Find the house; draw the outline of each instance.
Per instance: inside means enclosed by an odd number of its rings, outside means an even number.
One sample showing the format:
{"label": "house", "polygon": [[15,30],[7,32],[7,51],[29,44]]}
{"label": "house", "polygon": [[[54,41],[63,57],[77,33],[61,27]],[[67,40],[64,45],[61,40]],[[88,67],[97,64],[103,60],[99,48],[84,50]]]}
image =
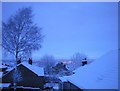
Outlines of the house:
{"label": "house", "polygon": [[114,89],[112,90],[118,89],[118,50],[113,50],[115,51],[111,51],[102,56],[90,64],[88,65],[82,66],[75,70],[75,74],[74,74],[70,76],[61,77],[59,78],[63,84],[63,89],[69,88],[67,89],[74,89],[70,87],[69,83],[75,86],[75,88],[78,88],[83,90],[86,89],[105,89],[109,90],[110,88],[110,90]]}
{"label": "house", "polygon": [[78,87],[74,84],[69,81],[68,78],[69,77],[71,76],[65,76],[63,77],[59,77],[60,81],[61,79],[62,88],[60,88],[64,90],[62,91],[73,91],[71,90],[80,91],[84,91],[82,89]]}
{"label": "house", "polygon": [[[34,65],[32,65],[26,62],[21,62],[23,63],[18,64],[16,68],[16,69],[14,68],[13,68],[7,72],[7,73],[3,75],[2,79],[2,83],[11,83],[13,85],[14,82],[16,81],[17,86],[30,87],[34,88],[38,88],[43,89],[45,83],[44,76],[44,69],[40,67],[38,67]],[[16,70],[17,69],[17,72]],[[15,79],[17,80],[14,80]]]}
{"label": "house", "polygon": [[[4,65],[0,63],[0,81],[2,81],[2,77],[6,70],[7,70],[7,66]],[[0,86],[2,86],[1,83]]]}

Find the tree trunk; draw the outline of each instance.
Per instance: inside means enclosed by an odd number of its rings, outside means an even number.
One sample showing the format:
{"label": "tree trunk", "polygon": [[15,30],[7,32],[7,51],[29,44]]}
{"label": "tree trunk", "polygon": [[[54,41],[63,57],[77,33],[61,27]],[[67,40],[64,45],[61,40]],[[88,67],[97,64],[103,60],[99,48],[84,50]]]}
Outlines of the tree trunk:
{"label": "tree trunk", "polygon": [[16,49],[16,56],[15,54],[16,60],[17,63],[18,55],[18,51]]}
{"label": "tree trunk", "polygon": [[17,67],[18,55],[18,51],[16,51],[16,56],[15,54],[16,59],[15,64],[15,68],[14,77],[15,75],[14,80],[14,91],[16,91],[16,88],[17,84],[16,86],[17,81],[16,77],[17,71]]}

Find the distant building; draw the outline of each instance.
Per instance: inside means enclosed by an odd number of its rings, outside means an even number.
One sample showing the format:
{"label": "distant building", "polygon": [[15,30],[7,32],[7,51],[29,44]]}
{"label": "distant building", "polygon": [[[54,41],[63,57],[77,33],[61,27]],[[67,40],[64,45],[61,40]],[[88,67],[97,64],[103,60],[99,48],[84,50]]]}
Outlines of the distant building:
{"label": "distant building", "polygon": [[58,63],[54,68],[53,66],[53,72],[57,73],[55,74],[63,75],[66,76],[64,75],[69,75],[74,74],[70,71],[69,71],[66,65],[67,64],[65,64],[62,62]]}
{"label": "distant building", "polygon": [[67,71],[69,69],[67,69],[65,64],[62,63],[64,62],[62,62],[58,63],[54,68],[53,66],[54,69],[60,71],[58,70],[63,70]]}
{"label": "distant building", "polygon": [[[18,75],[17,73],[15,74],[19,76],[18,77],[19,80],[16,82],[17,86],[30,87],[43,89],[45,83],[44,76],[44,69],[40,67],[38,67],[34,65],[32,65],[26,62],[23,62],[17,65]],[[15,68],[11,69],[10,71],[3,75],[2,79],[2,83],[11,83],[13,86],[14,81],[14,77],[13,77],[15,70]]]}

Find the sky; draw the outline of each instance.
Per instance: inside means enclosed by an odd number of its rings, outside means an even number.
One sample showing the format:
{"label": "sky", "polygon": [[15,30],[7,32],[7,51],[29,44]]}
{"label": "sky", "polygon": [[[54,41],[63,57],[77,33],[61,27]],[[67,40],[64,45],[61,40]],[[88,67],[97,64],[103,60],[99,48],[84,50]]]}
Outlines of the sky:
{"label": "sky", "polygon": [[103,55],[107,52],[111,50],[114,50],[118,48],[118,4],[116,3],[112,3],[88,2],[85,3],[81,2],[74,3],[72,2],[60,2],[55,3],[53,2],[37,2],[35,3],[31,2],[27,3],[23,2],[24,3],[16,2],[12,3],[5,2],[7,3],[2,3],[2,17],[3,21],[6,21],[10,16],[15,14],[15,13],[19,8],[26,7],[32,7],[34,16],[33,21],[39,26],[43,28],[42,32],[45,36],[44,40],[42,44],[42,48],[39,50],[33,52],[32,57],[34,59],[38,59],[47,54],[48,55],[52,55],[56,58],[71,58],[73,54],[78,52],[81,53],[85,54],[90,58],[98,58]]}

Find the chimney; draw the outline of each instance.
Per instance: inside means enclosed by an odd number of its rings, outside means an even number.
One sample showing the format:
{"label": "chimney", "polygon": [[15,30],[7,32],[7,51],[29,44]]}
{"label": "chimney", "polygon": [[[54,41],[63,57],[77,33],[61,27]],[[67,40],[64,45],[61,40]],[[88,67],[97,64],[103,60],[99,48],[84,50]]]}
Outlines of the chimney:
{"label": "chimney", "polygon": [[17,64],[20,64],[21,63],[21,59],[20,57],[17,61]]}
{"label": "chimney", "polygon": [[28,62],[31,66],[32,64],[32,59],[30,57]]}
{"label": "chimney", "polygon": [[86,65],[87,63],[87,59],[85,57],[84,60],[82,62],[82,66]]}

